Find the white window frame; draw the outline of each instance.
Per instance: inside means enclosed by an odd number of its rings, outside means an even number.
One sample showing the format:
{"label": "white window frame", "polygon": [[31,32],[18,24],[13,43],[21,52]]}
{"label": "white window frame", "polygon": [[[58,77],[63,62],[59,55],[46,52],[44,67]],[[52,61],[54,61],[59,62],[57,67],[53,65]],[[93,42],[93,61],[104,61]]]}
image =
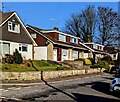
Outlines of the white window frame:
{"label": "white window frame", "polygon": [[67,42],[66,41],[66,36],[61,34],[59,34],[59,41]]}
{"label": "white window frame", "polygon": [[[14,22],[8,21],[8,30],[9,32],[20,33],[20,24]],[[13,30],[12,27],[13,29],[13,24],[17,25],[17,30]],[[11,26],[11,30],[10,27],[9,26]]]}
{"label": "white window frame", "polygon": [[74,43],[74,37],[70,37],[70,43]]}
{"label": "white window frame", "polygon": [[93,49],[97,49],[99,47],[97,45],[93,44]]}
{"label": "white window frame", "polygon": [[[28,52],[28,45],[26,44],[19,44],[19,51],[23,52]],[[24,51],[23,48],[24,47],[26,47],[27,50]]]}
{"label": "white window frame", "polygon": [[[78,39],[77,38],[71,37],[70,38],[70,43],[73,43],[78,44]],[[76,41],[74,40],[76,39]]]}
{"label": "white window frame", "polygon": [[36,33],[32,33],[34,34],[31,34],[32,38],[36,39],[37,38],[37,34]]}

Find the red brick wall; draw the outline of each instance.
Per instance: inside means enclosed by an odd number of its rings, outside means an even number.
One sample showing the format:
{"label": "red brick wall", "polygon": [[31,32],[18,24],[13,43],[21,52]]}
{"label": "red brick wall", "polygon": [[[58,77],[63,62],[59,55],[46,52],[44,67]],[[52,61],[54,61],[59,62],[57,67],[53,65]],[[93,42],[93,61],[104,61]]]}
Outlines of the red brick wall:
{"label": "red brick wall", "polygon": [[47,41],[44,37],[39,34],[38,34],[34,31],[27,27],[28,32],[31,34],[36,33],[37,34],[37,38],[33,40],[35,40],[35,41],[38,45],[39,46],[45,46]]}
{"label": "red brick wall", "polygon": [[62,49],[61,48],[57,48],[57,60],[60,61],[61,61],[61,53]]}
{"label": "red brick wall", "polygon": [[59,40],[59,36],[58,33],[54,32],[49,32],[51,33],[45,33],[45,35],[46,35],[53,39],[58,40]]}
{"label": "red brick wall", "polygon": [[70,36],[66,36],[66,42],[70,43]]}

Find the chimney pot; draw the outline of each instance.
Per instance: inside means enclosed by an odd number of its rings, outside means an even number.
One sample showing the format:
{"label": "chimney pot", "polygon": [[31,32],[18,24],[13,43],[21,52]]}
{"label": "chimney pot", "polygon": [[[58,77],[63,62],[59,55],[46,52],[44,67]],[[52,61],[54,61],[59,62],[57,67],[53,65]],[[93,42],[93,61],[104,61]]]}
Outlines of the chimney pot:
{"label": "chimney pot", "polygon": [[56,27],[52,28],[57,31],[60,30]]}

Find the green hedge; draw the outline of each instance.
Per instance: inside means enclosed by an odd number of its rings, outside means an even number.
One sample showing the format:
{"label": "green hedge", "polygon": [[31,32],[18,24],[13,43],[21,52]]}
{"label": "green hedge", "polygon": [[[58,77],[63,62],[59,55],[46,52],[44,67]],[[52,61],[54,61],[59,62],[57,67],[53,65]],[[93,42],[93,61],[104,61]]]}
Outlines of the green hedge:
{"label": "green hedge", "polygon": [[93,68],[98,68],[102,67],[98,64],[94,64],[89,67]]}

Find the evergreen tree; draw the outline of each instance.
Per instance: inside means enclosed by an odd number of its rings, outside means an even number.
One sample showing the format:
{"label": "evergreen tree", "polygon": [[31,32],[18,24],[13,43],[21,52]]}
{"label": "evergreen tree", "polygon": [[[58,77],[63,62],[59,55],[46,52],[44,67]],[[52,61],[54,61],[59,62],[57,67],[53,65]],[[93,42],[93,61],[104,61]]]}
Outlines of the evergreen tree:
{"label": "evergreen tree", "polygon": [[23,61],[23,59],[21,55],[17,49],[14,50],[16,51],[12,54],[15,56],[15,63],[17,64],[21,64]]}

